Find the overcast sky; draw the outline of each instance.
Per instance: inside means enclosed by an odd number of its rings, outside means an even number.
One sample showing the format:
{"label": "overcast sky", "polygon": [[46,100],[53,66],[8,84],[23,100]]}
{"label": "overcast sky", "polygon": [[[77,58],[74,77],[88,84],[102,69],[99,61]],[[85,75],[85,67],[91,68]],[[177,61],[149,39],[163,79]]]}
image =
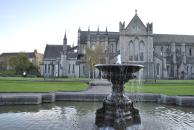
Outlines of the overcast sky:
{"label": "overcast sky", "polygon": [[96,31],[99,25],[100,31],[104,31],[107,25],[108,31],[118,31],[119,27],[119,21],[125,21],[126,24],[128,24],[134,15],[137,8],[138,12],[138,15],[145,25],[148,22],[153,22],[153,32],[163,34],[179,34],[194,35],[194,4],[193,0],[0,0],[0,54],[4,52],[16,52],[21,51],[30,52],[36,49],[43,54],[46,44],[62,44],[63,38],[66,30],[67,36],[68,44],[77,44],[77,32],[79,27],[81,27],[81,30],[88,30],[88,26],[90,26],[90,30]]}

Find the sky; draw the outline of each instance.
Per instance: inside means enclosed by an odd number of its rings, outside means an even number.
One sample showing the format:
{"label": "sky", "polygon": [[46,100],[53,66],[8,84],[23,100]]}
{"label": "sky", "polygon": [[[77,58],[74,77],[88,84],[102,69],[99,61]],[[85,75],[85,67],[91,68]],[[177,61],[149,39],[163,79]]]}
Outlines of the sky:
{"label": "sky", "polygon": [[43,54],[46,44],[63,44],[63,38],[66,31],[68,45],[77,45],[77,34],[79,26],[84,31],[88,30],[89,26],[91,31],[96,31],[99,26],[99,31],[105,31],[107,26],[108,31],[119,31],[119,21],[125,22],[126,26],[128,24],[135,14],[135,9],[142,22],[146,25],[147,22],[153,22],[153,32],[157,34],[177,34],[194,35],[194,0],[0,0],[0,54],[6,52],[31,52],[36,49]]}

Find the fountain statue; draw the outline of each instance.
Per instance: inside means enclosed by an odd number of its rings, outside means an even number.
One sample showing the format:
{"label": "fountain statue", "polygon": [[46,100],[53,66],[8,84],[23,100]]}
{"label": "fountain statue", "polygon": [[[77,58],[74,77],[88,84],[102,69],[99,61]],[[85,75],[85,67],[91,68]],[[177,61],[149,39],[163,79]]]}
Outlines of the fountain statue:
{"label": "fountain statue", "polygon": [[139,70],[144,67],[142,65],[134,64],[97,64],[96,67],[99,71],[103,72],[103,78],[105,78],[109,80],[112,84],[112,93],[105,98],[103,102],[103,107],[97,110],[96,113],[96,124],[99,128],[103,128],[110,127],[115,129],[122,130],[127,129],[125,128],[134,124],[138,124],[140,123],[140,119],[139,112],[138,110],[134,108],[133,103],[129,98],[129,97],[125,95],[124,88],[124,84],[130,79],[134,79],[135,77],[134,73],[139,71]]}

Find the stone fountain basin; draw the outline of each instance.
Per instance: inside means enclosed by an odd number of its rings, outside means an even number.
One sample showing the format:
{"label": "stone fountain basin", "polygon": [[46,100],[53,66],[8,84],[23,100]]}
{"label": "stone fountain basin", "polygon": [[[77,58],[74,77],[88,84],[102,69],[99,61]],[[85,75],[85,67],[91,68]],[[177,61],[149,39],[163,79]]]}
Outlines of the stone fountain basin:
{"label": "stone fountain basin", "polygon": [[100,72],[103,72],[102,75],[103,78],[108,79],[111,83],[112,81],[113,86],[117,84],[118,85],[122,85],[128,81],[129,79],[133,79],[137,76],[134,75],[134,73],[139,71],[140,69],[144,67],[143,65],[135,64],[99,64],[95,65],[96,68],[100,70]]}
{"label": "stone fountain basin", "polygon": [[109,72],[118,73],[118,74],[123,72],[124,73],[134,73],[140,70],[140,69],[144,67],[143,65],[135,64],[98,64],[96,65],[95,66],[95,67],[104,72]]}

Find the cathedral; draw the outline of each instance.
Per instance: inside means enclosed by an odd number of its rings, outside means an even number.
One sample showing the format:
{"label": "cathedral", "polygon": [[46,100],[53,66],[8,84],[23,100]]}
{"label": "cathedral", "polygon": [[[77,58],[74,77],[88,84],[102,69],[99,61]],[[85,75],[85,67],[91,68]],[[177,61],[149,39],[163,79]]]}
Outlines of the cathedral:
{"label": "cathedral", "polygon": [[43,62],[41,68],[41,72],[42,76],[47,77],[88,77],[91,71],[86,60],[86,48],[95,48],[95,45],[99,44],[103,47],[104,59],[104,63],[109,64],[115,64],[116,62],[115,58],[120,54],[122,64],[140,64],[144,66],[143,75],[145,79],[194,79],[194,36],[190,35],[183,35],[161,34],[153,34],[153,24],[151,23],[144,24],[141,20],[136,12],[129,24],[125,24],[125,22],[119,22],[119,32],[109,32],[107,28],[103,31],[99,31],[99,27],[96,31],[91,31],[88,27],[88,31],[82,31],[79,27],[78,32],[78,37],[77,46],[73,47],[67,45],[67,38],[65,33],[62,45],[46,45]]}

